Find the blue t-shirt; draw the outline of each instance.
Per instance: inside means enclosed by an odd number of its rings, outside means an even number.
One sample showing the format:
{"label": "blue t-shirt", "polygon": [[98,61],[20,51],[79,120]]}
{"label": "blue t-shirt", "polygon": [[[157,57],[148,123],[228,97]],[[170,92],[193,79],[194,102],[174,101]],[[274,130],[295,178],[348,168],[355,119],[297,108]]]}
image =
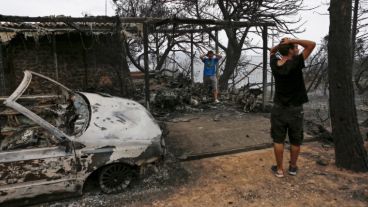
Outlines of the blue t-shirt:
{"label": "blue t-shirt", "polygon": [[219,60],[218,58],[214,58],[208,59],[210,58],[205,58],[204,60],[203,58],[204,66],[204,76],[212,76],[216,75],[216,66]]}

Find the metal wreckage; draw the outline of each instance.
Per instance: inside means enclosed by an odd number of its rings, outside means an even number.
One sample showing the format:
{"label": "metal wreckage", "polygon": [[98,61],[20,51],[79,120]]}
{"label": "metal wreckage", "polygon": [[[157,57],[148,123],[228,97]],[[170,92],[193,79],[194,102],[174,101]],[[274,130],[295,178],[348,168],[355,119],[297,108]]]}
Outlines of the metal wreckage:
{"label": "metal wreckage", "polygon": [[[129,185],[133,177],[133,172],[141,167],[158,160],[164,154],[164,142],[160,128],[152,116],[143,106],[132,100],[92,93],[76,92],[45,76],[31,71],[25,71],[23,80],[13,94],[4,101],[4,106],[0,107],[1,128],[0,147],[0,205],[21,205],[34,203],[40,198],[44,201],[59,196],[82,194],[84,182],[93,174],[97,174],[98,183],[103,193],[116,193],[121,191]],[[38,94],[38,89],[30,87],[35,78],[44,90],[53,91],[52,95],[26,95],[34,93]]]}

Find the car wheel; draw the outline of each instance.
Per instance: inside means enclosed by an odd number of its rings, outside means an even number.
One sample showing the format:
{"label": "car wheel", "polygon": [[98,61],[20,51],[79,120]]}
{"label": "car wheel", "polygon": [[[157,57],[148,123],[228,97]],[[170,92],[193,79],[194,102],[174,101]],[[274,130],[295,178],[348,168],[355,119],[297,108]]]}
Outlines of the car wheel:
{"label": "car wheel", "polygon": [[122,191],[128,187],[131,182],[133,178],[133,172],[131,167],[127,165],[121,164],[113,164],[107,166],[103,168],[99,174],[99,184],[101,191],[108,194],[117,193],[118,193]]}

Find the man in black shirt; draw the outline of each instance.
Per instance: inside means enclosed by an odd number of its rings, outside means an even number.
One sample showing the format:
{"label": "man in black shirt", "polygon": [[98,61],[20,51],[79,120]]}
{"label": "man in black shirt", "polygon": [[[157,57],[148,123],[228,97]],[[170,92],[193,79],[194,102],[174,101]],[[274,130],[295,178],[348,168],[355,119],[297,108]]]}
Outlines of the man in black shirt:
{"label": "man in black shirt", "polygon": [[[280,44],[270,50],[270,64],[273,75],[275,79],[275,86],[276,90],[274,100],[274,105],[271,112],[271,134],[274,144],[274,149],[277,165],[272,166],[272,170],[277,177],[284,177],[283,160],[284,143],[287,133],[291,146],[290,165],[288,171],[290,175],[296,175],[298,169],[296,164],[300,150],[300,146],[303,140],[303,104],[309,101],[308,100],[302,70],[305,66],[303,61],[308,58],[315,47],[315,43],[308,40],[300,40],[285,38],[283,38]],[[303,52],[299,54],[298,44],[304,48]]]}

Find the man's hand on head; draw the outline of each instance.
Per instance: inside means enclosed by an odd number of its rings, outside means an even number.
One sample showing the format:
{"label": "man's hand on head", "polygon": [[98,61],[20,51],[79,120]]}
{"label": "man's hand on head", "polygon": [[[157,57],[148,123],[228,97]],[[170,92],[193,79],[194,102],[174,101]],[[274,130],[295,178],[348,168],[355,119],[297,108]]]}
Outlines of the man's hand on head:
{"label": "man's hand on head", "polygon": [[200,54],[200,59],[202,59],[203,60],[206,55],[207,54],[202,54],[201,56]]}
{"label": "man's hand on head", "polygon": [[283,37],[285,38],[282,38],[280,44],[291,44],[291,40],[293,39],[287,37]]}
{"label": "man's hand on head", "polygon": [[285,37],[284,39],[283,37],[280,44],[294,44],[301,45],[304,49],[302,53],[304,60],[308,58],[312,52],[316,45],[316,43],[312,41],[308,40],[297,39],[293,39]]}
{"label": "man's hand on head", "polygon": [[282,38],[280,43],[277,45],[276,45],[270,49],[270,56],[275,55],[275,54],[277,51],[280,45],[285,44],[289,44],[291,39],[292,38],[285,37],[283,38]]}

